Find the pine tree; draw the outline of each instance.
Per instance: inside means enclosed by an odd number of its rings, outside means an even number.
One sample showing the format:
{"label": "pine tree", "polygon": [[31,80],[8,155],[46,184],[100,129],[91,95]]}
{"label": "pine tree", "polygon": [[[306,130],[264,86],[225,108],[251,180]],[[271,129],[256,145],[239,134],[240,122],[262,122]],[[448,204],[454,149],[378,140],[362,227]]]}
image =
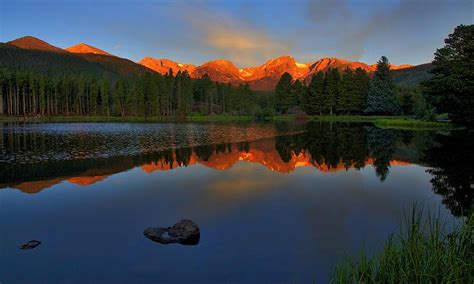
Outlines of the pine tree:
{"label": "pine tree", "polygon": [[326,89],[324,101],[325,109],[329,112],[329,116],[334,114],[336,109],[337,109],[337,101],[340,94],[340,83],[341,77],[339,72],[336,68],[332,68],[327,71],[326,76]]}
{"label": "pine tree", "polygon": [[105,115],[109,116],[110,114],[110,83],[109,78],[105,77],[103,77],[101,83],[100,89],[101,109],[103,115]]}
{"label": "pine tree", "polygon": [[306,108],[306,97],[307,99],[306,91],[306,87],[302,84],[300,80],[296,80],[293,84],[291,89],[292,95],[289,97],[294,101],[290,102],[290,107],[298,105],[301,109],[302,110],[306,111],[305,106]]}
{"label": "pine tree", "polygon": [[340,84],[340,94],[337,101],[337,114],[350,114],[355,112],[354,105],[354,94],[353,90],[354,84],[354,75],[353,70],[347,67],[342,77]]}
{"label": "pine tree", "polygon": [[367,107],[367,99],[370,79],[366,71],[359,67],[355,70],[352,90],[353,94],[353,102],[354,110],[356,114],[362,114]]}
{"label": "pine tree", "polygon": [[310,115],[323,115],[323,98],[325,86],[325,74],[321,71],[314,75],[313,75],[309,86],[306,110]]}
{"label": "pine tree", "polygon": [[289,73],[285,72],[281,77],[275,88],[276,102],[276,106],[277,110],[285,114],[291,105],[296,102],[296,98],[291,90],[292,86],[292,77]]}
{"label": "pine tree", "polygon": [[391,115],[395,115],[400,113],[400,107],[396,99],[395,94],[395,86],[392,77],[390,73],[390,65],[388,59],[383,55],[377,64],[377,69],[370,83],[368,94],[367,103],[367,109],[364,111],[369,114]]}
{"label": "pine tree", "polygon": [[191,114],[192,110],[193,100],[193,83],[187,71],[186,70],[183,74],[182,85],[183,85],[182,89],[183,97],[184,103],[183,101],[184,107],[184,115],[188,115]]}
{"label": "pine tree", "polygon": [[474,29],[474,25],[461,25],[455,28],[454,33],[449,35],[445,42],[446,45],[436,51],[433,63],[434,67],[432,72],[435,76],[424,84],[433,102],[440,111],[448,112],[450,117],[454,122],[469,125],[474,125]]}

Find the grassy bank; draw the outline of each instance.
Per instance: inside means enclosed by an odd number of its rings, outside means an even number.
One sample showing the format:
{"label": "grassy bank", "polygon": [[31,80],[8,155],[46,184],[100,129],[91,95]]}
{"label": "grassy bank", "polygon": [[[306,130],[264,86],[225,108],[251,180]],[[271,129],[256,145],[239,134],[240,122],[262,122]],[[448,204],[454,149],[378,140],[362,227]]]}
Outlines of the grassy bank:
{"label": "grassy bank", "polygon": [[321,116],[312,116],[309,118],[313,121],[335,122],[374,122],[381,119],[401,119],[404,117],[400,116],[373,116],[353,115],[325,115]]}
{"label": "grassy bank", "polygon": [[184,121],[191,122],[234,122],[247,121],[251,121],[255,120],[253,116],[243,116],[223,115],[214,115],[208,116],[194,115],[186,118]]}
{"label": "grassy bank", "polygon": [[412,130],[413,129],[423,130],[442,129],[452,129],[456,127],[450,123],[444,122],[439,122],[425,121],[416,119],[408,118],[392,118],[388,119],[384,118],[382,119],[376,119],[374,122],[375,126],[382,128],[408,129]]}
{"label": "grassy bank", "polygon": [[[54,116],[32,117],[16,117],[0,116],[0,122],[92,122],[169,122],[173,121],[194,122],[235,122],[252,121],[256,119],[252,116],[218,115],[192,115],[185,118],[179,118],[173,117],[169,118],[157,117],[149,117],[129,116],[125,117],[111,116]],[[372,116],[350,115],[335,115],[331,116],[312,116],[308,118],[312,121],[337,122],[348,122],[352,123],[365,122],[373,123],[376,127],[401,129],[422,130],[449,129],[455,128],[452,124],[444,122],[432,122],[415,119],[409,117],[397,116]],[[277,115],[267,119],[275,121],[295,121],[294,115]]]}
{"label": "grassy bank", "polygon": [[252,116],[241,116],[219,115],[214,115],[210,116],[191,116],[184,118],[175,118],[151,117],[129,116],[125,117],[113,116],[54,116],[32,117],[14,117],[0,116],[0,122],[179,122],[229,122],[250,121],[254,120]]}
{"label": "grassy bank", "polygon": [[337,266],[332,278],[332,283],[474,283],[474,219],[472,215],[465,220],[451,232],[447,233],[440,218],[429,217],[427,221],[423,221],[422,214],[413,211],[412,215],[406,220],[399,233],[389,237],[382,252],[370,258],[363,250],[357,257],[348,257],[346,262]]}
{"label": "grassy bank", "polygon": [[440,122],[426,121],[409,117],[399,116],[362,116],[358,115],[350,116],[311,116],[311,120],[315,121],[336,122],[369,122],[380,128],[392,128],[396,129],[419,130],[426,130],[449,129],[453,129],[457,127],[452,124],[447,122]]}

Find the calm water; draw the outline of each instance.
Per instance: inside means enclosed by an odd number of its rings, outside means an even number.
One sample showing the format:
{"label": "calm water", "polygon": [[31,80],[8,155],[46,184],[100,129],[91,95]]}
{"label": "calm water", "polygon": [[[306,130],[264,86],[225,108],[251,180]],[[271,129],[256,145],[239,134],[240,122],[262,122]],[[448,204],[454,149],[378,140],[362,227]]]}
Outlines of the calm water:
{"label": "calm water", "polygon": [[[415,202],[434,212],[438,212],[450,223],[473,208],[473,135],[466,132],[441,133],[386,130],[363,124],[332,124],[318,123],[296,124],[175,124],[79,123],[73,124],[0,124],[0,283],[13,283],[290,283],[327,282],[334,265],[344,259],[345,254],[355,253],[364,246],[372,251],[380,249],[389,233],[398,230],[403,214]],[[143,230],[150,226],[169,226],[184,218],[194,220],[201,228],[201,241],[197,246],[163,245],[152,242],[143,236]],[[32,239],[42,241],[40,247],[25,251],[17,248]]]}

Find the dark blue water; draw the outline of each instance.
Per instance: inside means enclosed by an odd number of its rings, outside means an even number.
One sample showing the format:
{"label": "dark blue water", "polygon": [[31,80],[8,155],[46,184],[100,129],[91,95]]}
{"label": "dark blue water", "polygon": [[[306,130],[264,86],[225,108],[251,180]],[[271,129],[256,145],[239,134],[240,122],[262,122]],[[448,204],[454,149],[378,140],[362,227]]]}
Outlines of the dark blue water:
{"label": "dark blue water", "polygon": [[[472,204],[472,196],[451,190],[473,182],[460,171],[472,169],[470,153],[456,165],[440,159],[436,154],[451,147],[446,144],[450,135],[427,132],[411,132],[379,129],[369,125],[312,124],[304,125],[142,124],[63,124],[3,125],[0,177],[0,256],[0,283],[288,283],[327,282],[335,264],[343,261],[346,254],[354,254],[364,247],[372,253],[381,248],[389,234],[398,230],[404,214],[416,202],[428,210],[439,213],[450,223]],[[161,245],[143,237],[143,230],[150,226],[169,226],[184,218],[191,219],[199,225],[201,232],[200,242],[197,246]],[[19,250],[22,244],[33,239],[42,241],[41,246],[31,250]],[[444,178],[445,185],[433,185],[436,178]],[[453,149],[452,156],[456,156],[458,151]]]}

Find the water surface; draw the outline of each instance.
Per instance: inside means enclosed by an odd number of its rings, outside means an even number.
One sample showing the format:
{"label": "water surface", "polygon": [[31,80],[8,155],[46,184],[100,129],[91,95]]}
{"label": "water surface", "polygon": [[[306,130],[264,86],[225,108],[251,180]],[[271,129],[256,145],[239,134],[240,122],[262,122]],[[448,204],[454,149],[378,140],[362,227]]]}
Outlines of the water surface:
{"label": "water surface", "polygon": [[[439,212],[449,223],[472,209],[473,155],[467,147],[473,143],[472,134],[399,131],[376,128],[369,124],[334,124],[318,123],[296,124],[139,124],[117,123],[74,123],[70,124],[2,124],[0,131],[0,270],[0,282],[11,283],[243,283],[265,282],[272,283],[327,282],[334,265],[364,247],[372,251],[380,249],[389,233],[398,230],[404,212],[415,202],[434,212]],[[148,226],[170,226],[184,217],[194,221],[201,227],[201,239],[197,246],[161,245],[144,238],[142,232]],[[43,243],[33,250],[24,251],[17,248],[33,238]]]}

